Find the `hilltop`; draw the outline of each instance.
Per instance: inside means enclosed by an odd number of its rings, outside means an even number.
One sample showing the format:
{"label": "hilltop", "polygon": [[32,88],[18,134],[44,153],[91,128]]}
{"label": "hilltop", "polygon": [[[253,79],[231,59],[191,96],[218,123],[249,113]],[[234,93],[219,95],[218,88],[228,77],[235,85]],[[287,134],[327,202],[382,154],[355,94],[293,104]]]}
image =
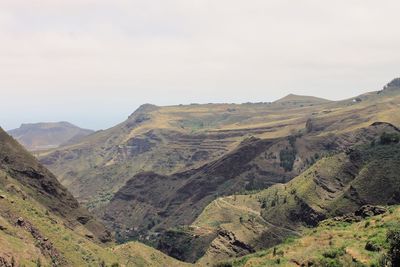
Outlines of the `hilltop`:
{"label": "hilltop", "polygon": [[61,145],[76,141],[83,137],[93,133],[95,131],[80,128],[70,123],[66,122],[57,122],[53,123],[43,123],[23,124],[18,128],[7,132],[17,140],[30,151],[42,150],[59,147]]}
{"label": "hilltop", "polygon": [[291,94],[288,95],[275,101],[274,103],[286,104],[301,105],[315,105],[327,103],[332,101],[326,99],[310,96],[306,96]]}

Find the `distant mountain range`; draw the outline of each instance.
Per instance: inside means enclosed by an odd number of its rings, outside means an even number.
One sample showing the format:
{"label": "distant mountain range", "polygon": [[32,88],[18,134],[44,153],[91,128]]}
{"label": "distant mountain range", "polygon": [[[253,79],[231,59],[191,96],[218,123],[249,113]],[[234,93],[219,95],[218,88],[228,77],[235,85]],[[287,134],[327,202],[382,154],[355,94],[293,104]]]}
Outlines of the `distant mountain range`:
{"label": "distant mountain range", "polygon": [[70,123],[66,122],[55,122],[53,123],[42,123],[22,124],[19,128],[8,131],[9,134],[11,135],[30,151],[42,150],[59,147],[61,145],[78,141],[81,138],[88,135],[93,133],[95,131],[80,128]]}

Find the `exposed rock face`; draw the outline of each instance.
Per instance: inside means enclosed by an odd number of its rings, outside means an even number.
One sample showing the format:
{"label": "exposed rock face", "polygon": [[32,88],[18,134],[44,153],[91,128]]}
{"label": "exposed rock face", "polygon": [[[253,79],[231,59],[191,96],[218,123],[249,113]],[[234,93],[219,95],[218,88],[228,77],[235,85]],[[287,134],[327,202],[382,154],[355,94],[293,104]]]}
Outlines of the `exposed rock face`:
{"label": "exposed rock face", "polygon": [[173,257],[184,261],[193,263],[204,254],[207,249],[210,242],[216,237],[216,233],[211,233],[203,235],[198,235],[193,232],[180,229],[177,230],[172,230],[168,231],[162,236],[157,245],[157,248],[162,251]]}
{"label": "exposed rock face", "polygon": [[354,213],[357,216],[364,218],[370,217],[382,214],[388,211],[387,210],[387,209],[383,207],[379,206],[370,205],[367,205],[363,206],[358,210]]}
{"label": "exposed rock face", "polygon": [[224,230],[220,230],[216,239],[212,242],[210,246],[210,251],[215,250],[216,254],[221,254],[227,254],[223,256],[230,258],[232,257],[243,256],[256,251],[249,245],[237,239],[234,233]]}
{"label": "exposed rock face", "polygon": [[24,229],[29,232],[36,241],[37,246],[41,251],[43,255],[48,256],[52,259],[52,262],[54,266],[64,265],[65,261],[63,257],[62,257],[60,253],[48,239],[35,227],[28,221],[20,217],[16,220],[16,224],[20,227]]}
{"label": "exposed rock face", "polygon": [[341,221],[350,223],[362,221],[363,219],[374,216],[386,213],[387,209],[385,207],[379,206],[369,205],[365,205],[353,213],[346,214],[342,216],[338,216],[333,218],[333,220],[337,221]]}
{"label": "exposed rock face", "polygon": [[289,213],[288,218],[292,221],[305,223],[306,225],[314,227],[318,225],[318,223],[326,218],[326,215],[315,210],[311,207],[304,201],[301,199],[299,197],[297,201],[299,206],[298,209],[294,210],[290,210]]}

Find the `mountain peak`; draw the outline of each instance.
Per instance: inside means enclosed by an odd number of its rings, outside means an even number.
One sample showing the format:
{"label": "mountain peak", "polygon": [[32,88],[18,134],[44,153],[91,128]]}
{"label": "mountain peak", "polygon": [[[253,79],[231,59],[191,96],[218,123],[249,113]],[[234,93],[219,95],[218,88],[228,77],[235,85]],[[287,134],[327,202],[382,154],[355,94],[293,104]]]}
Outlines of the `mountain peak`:
{"label": "mountain peak", "polygon": [[145,103],[147,104],[143,104],[136,109],[128,118],[129,119],[133,119],[131,118],[137,117],[135,116],[139,114],[142,115],[148,113],[149,113],[158,109],[159,109],[159,107],[153,104]]}
{"label": "mountain peak", "polygon": [[326,99],[310,96],[299,95],[293,94],[288,94],[288,95],[275,101],[274,103],[284,103],[303,104],[317,104],[329,102],[331,101]]}

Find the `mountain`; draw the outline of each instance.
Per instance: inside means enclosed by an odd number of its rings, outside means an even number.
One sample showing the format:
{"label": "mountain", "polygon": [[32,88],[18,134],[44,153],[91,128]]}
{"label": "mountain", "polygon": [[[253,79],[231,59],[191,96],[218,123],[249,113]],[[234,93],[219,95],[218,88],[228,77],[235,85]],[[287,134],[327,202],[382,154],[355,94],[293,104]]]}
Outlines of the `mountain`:
{"label": "mountain", "polygon": [[226,155],[199,168],[167,176],[149,172],[138,174],[131,179],[118,191],[104,208],[96,211],[111,228],[116,230],[122,240],[146,236],[150,233],[180,225],[188,225],[193,222],[210,201],[222,195],[229,195],[239,192],[248,191],[266,188],[278,183],[285,183],[305,170],[323,155],[329,153],[338,153],[357,143],[371,141],[376,135],[374,128],[381,126],[372,126],[368,129],[344,134],[319,137],[313,134],[299,133],[286,138],[266,139],[249,138],[244,141],[234,150]]}
{"label": "mountain", "polygon": [[[86,210],[81,208],[75,198],[68,192],[66,188],[61,185],[53,174],[44,167],[28,152],[5,132],[0,127],[0,169],[24,187],[28,195],[52,212],[62,217],[72,225],[84,222],[88,228],[94,232],[95,236],[104,241],[108,241],[110,236],[102,225],[97,222]],[[3,185],[7,188],[7,183]],[[16,187],[17,192],[20,190]]]}
{"label": "mountain", "polygon": [[[400,130],[391,125],[379,123],[361,131],[357,135],[374,137],[368,142],[363,141],[347,148],[346,151],[325,156],[304,172],[286,184],[279,184],[262,191],[253,194],[228,196],[216,200],[208,206],[192,225],[192,229],[205,229],[216,232],[216,236],[209,246],[200,262],[204,263],[234,256],[238,256],[237,251],[247,254],[260,249],[277,245],[290,236],[301,236],[303,227],[314,227],[324,219],[345,215],[356,211],[363,206],[368,204],[379,205],[391,205],[400,203],[400,181],[398,176],[400,163],[400,145],[398,141]],[[384,136],[397,136],[394,142]],[[241,243],[240,247],[232,245]]]}
{"label": "mountain", "polygon": [[326,99],[310,96],[306,96],[291,94],[288,95],[275,101],[274,103],[279,103],[285,105],[290,105],[288,104],[297,105],[315,105],[327,103],[332,101]]}
{"label": "mountain", "polygon": [[288,111],[284,106],[265,103],[236,105],[232,104],[220,104],[158,107],[150,105],[143,106],[133,113],[127,120],[116,126],[104,131],[100,131],[82,139],[78,142],[39,154],[41,162],[55,172],[65,186],[82,202],[89,202],[89,207],[94,207],[109,200],[115,192],[136,174],[148,171],[166,175],[198,168],[209,162],[217,159],[235,149],[245,137],[282,136],[288,135],[293,128],[303,128],[306,121],[316,109],[314,106],[296,107]]}
{"label": "mountain", "polygon": [[63,144],[71,142],[75,142],[81,138],[88,135],[93,133],[95,131],[80,128],[74,125],[67,122],[58,122],[54,123],[42,123],[26,124],[22,124],[19,128],[8,131],[9,134],[11,135],[29,150],[34,151],[39,150],[43,150],[51,148],[55,148]]}
{"label": "mountain", "polygon": [[[220,200],[221,196],[232,196],[272,188],[279,188],[280,184],[289,182],[315,166],[315,162],[329,156],[346,154],[347,148],[374,142],[384,129],[393,131],[400,122],[400,91],[384,89],[341,101],[326,101],[307,97],[291,96],[282,101],[272,103],[216,104],[159,107],[148,104],[142,106],[119,125],[83,138],[72,144],[39,153],[40,161],[57,174],[62,184],[68,188],[79,201],[89,207],[92,212],[100,217],[110,230],[115,231],[119,242],[138,240],[145,242],[179,259],[191,262],[202,261],[207,262],[207,258],[215,259],[243,255],[272,245],[282,241],[289,234],[297,233],[303,222],[288,221],[289,227],[272,227],[273,231],[268,233],[269,221],[260,215],[259,202],[251,202],[250,207],[244,206],[242,211],[249,211],[256,220],[253,226],[245,231],[239,223],[241,217],[231,224],[232,228],[221,228],[217,218],[212,225],[196,224],[206,218],[211,220],[219,214],[227,214],[229,223],[229,211],[235,211],[229,203],[229,198]],[[210,205],[224,208],[208,215]],[[317,217],[316,223],[327,216]],[[242,207],[237,202],[234,206]]]}
{"label": "mountain", "polygon": [[185,265],[151,248],[139,243],[133,242],[119,246],[115,246],[111,235],[96,219],[83,208],[78,203],[73,197],[57,180],[54,175],[45,168],[16,141],[0,128],[0,266],[10,267],[15,266],[166,266],[185,266]]}
{"label": "mountain", "polygon": [[284,105],[283,103],[210,104],[200,105],[187,105],[160,107],[148,104],[142,106],[125,121],[109,129],[97,132],[74,143],[40,153],[39,157],[42,163],[57,174],[62,184],[67,187],[80,202],[92,209],[107,203],[120,188],[130,179],[141,172],[153,172],[163,175],[169,175],[199,168],[233,151],[245,139],[251,136],[262,139],[267,139],[284,137],[303,129],[307,121],[310,131],[322,133],[350,131],[361,127],[365,127],[376,121],[385,121],[395,124],[400,121],[400,116],[398,112],[400,100],[399,94],[389,96],[375,92],[360,102],[355,102],[351,99],[343,101],[325,101],[319,104]]}

